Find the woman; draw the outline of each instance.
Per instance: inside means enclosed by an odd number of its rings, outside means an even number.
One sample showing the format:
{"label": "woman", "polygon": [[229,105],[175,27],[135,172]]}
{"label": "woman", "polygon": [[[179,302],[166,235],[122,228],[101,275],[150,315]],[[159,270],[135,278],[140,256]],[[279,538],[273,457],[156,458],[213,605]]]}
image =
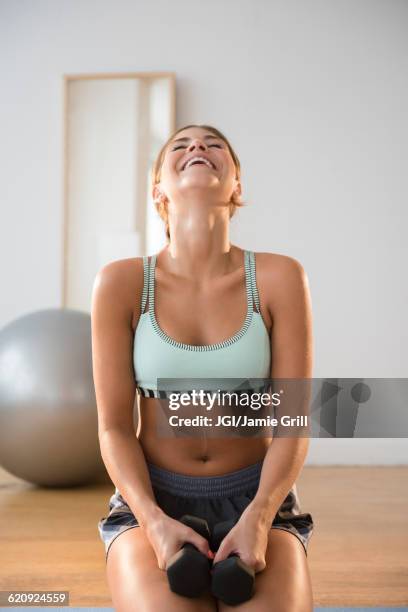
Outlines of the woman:
{"label": "woman", "polygon": [[[310,299],[306,274],[298,261],[287,256],[247,251],[229,243],[229,220],[241,203],[240,163],[226,137],[212,126],[188,125],[171,136],[161,150],[152,171],[153,195],[158,211],[165,222],[168,243],[155,257],[120,260],[101,268],[94,283],[92,306],[92,329],[94,378],[97,398],[99,437],[102,456],[116,489],[109,502],[109,516],[101,518],[98,527],[105,546],[108,582],[115,610],[194,611],[227,610],[231,608],[208,593],[197,599],[184,598],[170,591],[165,570],[167,561],[188,541],[217,563],[234,551],[257,572],[254,598],[238,606],[239,610],[311,611],[313,607],[311,583],[307,561],[307,545],[314,526],[311,515],[300,512],[295,482],[307,454],[308,438],[290,437],[160,437],[156,428],[157,378],[209,377],[308,378],[312,377],[312,331]],[[178,520],[185,513],[205,518],[211,525],[229,519],[238,520],[214,555],[206,539]],[[134,432],[133,407],[136,390],[140,395],[139,432]]]}

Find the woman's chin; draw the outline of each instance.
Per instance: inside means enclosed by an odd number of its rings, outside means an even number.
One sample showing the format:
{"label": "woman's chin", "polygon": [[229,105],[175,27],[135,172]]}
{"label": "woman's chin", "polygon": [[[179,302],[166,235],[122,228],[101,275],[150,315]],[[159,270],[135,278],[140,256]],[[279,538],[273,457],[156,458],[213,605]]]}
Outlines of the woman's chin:
{"label": "woman's chin", "polygon": [[218,177],[212,175],[205,176],[189,176],[184,177],[180,183],[180,190],[194,189],[195,190],[199,189],[206,190],[213,189],[221,184],[219,182]]}

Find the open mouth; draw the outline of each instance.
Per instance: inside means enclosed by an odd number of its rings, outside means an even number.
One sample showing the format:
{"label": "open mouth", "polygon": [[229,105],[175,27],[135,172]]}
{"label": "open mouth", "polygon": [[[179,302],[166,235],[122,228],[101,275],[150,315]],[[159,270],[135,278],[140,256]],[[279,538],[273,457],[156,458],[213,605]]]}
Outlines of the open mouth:
{"label": "open mouth", "polygon": [[195,165],[203,165],[215,170],[216,168],[212,161],[202,158],[197,157],[189,160],[185,163],[182,169],[182,171],[186,170],[192,166]]}

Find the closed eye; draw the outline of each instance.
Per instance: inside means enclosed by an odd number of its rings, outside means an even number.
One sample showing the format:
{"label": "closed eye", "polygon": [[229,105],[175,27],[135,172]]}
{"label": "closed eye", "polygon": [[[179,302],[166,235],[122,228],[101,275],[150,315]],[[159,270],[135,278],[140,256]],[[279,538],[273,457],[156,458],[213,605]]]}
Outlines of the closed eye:
{"label": "closed eye", "polygon": [[[172,151],[175,151],[180,148],[185,148],[185,145],[179,145],[172,149]],[[214,147],[223,148],[222,145],[216,144],[212,144],[208,146],[210,147]]]}

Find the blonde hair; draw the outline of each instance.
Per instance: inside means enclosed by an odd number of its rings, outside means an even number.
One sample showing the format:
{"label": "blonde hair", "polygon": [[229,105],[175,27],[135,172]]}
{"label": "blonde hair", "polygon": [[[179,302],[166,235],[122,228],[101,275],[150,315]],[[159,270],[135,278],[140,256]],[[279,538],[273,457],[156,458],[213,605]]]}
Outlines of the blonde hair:
{"label": "blonde hair", "polygon": [[[167,140],[160,150],[151,169],[151,185],[152,193],[155,186],[160,180],[161,170],[166,150],[169,144],[178,133],[189,128],[201,128],[211,132],[223,141],[227,146],[235,165],[237,179],[241,180],[241,167],[239,159],[228,140],[219,130],[212,126],[208,125],[200,125],[190,124],[176,130]],[[163,200],[154,200],[156,209],[159,215],[165,224],[165,231],[168,242],[170,240],[170,233],[169,228],[168,213],[166,205]],[[229,205],[229,218],[231,219],[237,208],[245,205],[240,196],[233,193]]]}

